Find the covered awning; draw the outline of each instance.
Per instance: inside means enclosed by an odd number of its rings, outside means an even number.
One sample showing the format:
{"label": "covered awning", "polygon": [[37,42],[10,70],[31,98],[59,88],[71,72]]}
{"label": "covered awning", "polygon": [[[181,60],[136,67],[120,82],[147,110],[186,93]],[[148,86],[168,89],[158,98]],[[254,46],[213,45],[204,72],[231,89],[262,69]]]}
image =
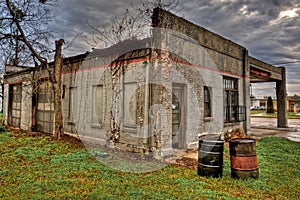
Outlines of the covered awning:
{"label": "covered awning", "polygon": [[271,82],[282,81],[282,69],[271,65],[269,64],[252,57],[249,57],[250,69],[250,81],[251,83],[266,82]]}
{"label": "covered awning", "polygon": [[277,125],[279,128],[283,128],[287,127],[287,107],[286,98],[287,94],[286,89],[286,75],[285,68],[283,67],[276,67],[252,57],[249,57],[250,75],[250,83],[272,82],[276,83],[277,108]]}

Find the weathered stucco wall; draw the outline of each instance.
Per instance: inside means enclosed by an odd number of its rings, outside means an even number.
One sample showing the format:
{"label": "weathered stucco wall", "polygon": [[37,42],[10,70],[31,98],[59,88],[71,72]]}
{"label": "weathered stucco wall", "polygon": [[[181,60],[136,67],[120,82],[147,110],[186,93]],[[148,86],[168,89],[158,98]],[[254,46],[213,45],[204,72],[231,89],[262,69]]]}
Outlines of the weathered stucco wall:
{"label": "weathered stucco wall", "polygon": [[153,21],[153,26],[173,30],[183,34],[196,41],[205,49],[216,64],[219,70],[223,72],[232,73],[233,75],[237,75],[244,76],[243,69],[244,51],[247,49],[210,31],[204,28],[194,24],[188,21],[162,9],[157,8],[154,10]]}
{"label": "weathered stucco wall", "polygon": [[[186,57],[194,64],[208,70],[202,74],[211,73],[210,71],[215,71],[221,76],[232,77],[238,79],[239,99],[239,105],[248,108],[250,107],[249,94],[250,77],[249,68],[249,57],[246,48],[239,45],[233,42],[188,21],[162,9],[157,8],[154,10],[153,21],[153,26],[174,31],[173,35],[177,35],[180,39],[181,43],[179,47],[187,50],[181,50],[181,52],[186,52]],[[246,112],[246,121],[233,123],[225,123],[222,131],[232,128],[240,128],[246,130],[250,130],[250,116],[249,112]],[[223,92],[217,94],[217,96],[213,96],[213,109],[218,109],[218,105],[223,104]],[[213,120],[222,121],[223,117],[218,115],[218,118],[213,118]],[[215,84],[214,87],[222,87],[223,82],[219,82],[220,85]],[[210,81],[208,78],[206,81],[208,85]],[[222,113],[223,109],[218,110],[218,112]],[[193,47],[198,45],[201,47]],[[191,45],[192,42],[196,45]],[[187,41],[182,43],[183,40]],[[203,125],[207,127],[207,124]],[[168,46],[167,42],[166,46]]]}

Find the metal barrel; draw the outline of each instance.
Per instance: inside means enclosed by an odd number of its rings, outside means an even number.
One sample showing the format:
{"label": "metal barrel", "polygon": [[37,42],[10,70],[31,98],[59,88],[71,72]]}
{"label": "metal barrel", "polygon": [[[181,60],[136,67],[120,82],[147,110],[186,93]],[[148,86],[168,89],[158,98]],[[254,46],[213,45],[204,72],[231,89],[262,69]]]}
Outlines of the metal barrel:
{"label": "metal barrel", "polygon": [[210,134],[200,138],[199,142],[198,157],[198,175],[201,176],[205,176],[220,177],[222,176],[223,164],[223,159],[224,141],[220,139],[219,140],[220,135],[212,134]]}
{"label": "metal barrel", "polygon": [[234,178],[246,179],[247,178],[253,178],[257,179],[259,175],[258,165],[258,161],[256,153],[256,143],[255,139],[249,138],[234,138],[236,139],[231,139],[229,142],[230,153],[231,169],[231,177]]}

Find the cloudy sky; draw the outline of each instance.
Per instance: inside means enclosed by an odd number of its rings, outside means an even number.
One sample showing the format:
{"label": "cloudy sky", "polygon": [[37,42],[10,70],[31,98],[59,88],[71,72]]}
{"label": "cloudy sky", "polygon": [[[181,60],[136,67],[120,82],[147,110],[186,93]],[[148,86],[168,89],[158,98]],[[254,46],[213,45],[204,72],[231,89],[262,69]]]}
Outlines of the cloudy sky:
{"label": "cloudy sky", "polygon": [[[214,32],[247,48],[250,55],[266,62],[280,66],[285,66],[287,71],[287,85],[288,95],[296,94],[300,95],[300,0],[290,0],[288,1],[278,0],[179,0],[179,6],[172,12],[194,23]],[[140,4],[141,0],[57,0],[55,11],[55,19],[49,27],[56,32],[57,37],[64,37],[69,44],[76,37],[76,38],[69,48],[65,50],[66,54],[73,55],[87,50],[91,48],[88,44],[92,43],[90,35],[92,29],[87,25],[86,21],[100,29],[108,25],[116,16],[120,16],[124,12],[126,8],[131,8],[133,3],[137,8]],[[258,97],[269,96],[275,97],[275,83],[267,84],[253,84],[253,94]],[[151,0],[142,0],[147,3]]]}

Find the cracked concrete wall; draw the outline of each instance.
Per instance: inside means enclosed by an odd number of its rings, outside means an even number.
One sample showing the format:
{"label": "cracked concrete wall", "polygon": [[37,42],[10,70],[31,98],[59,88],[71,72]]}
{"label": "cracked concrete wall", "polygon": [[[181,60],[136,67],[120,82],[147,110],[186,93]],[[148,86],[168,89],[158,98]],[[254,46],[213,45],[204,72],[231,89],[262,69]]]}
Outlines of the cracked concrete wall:
{"label": "cracked concrete wall", "polygon": [[[222,84],[222,77],[232,77],[238,79],[239,105],[248,108],[250,107],[249,97],[250,93],[249,90],[250,80],[248,54],[246,48],[204,28],[186,20],[160,8],[155,8],[153,16],[153,26],[165,29],[169,29],[175,32],[175,34],[181,35],[182,34],[187,37],[180,37],[184,40],[191,41],[200,45],[202,50],[200,51],[205,51],[208,56],[201,56],[204,58],[193,58],[197,55],[204,55],[203,53],[196,52],[191,49],[189,49],[191,45],[187,45],[181,44],[180,48],[188,48],[184,51],[190,54],[186,56],[197,62],[196,64],[200,63],[204,69],[209,69],[212,61],[215,67],[213,70],[221,76],[216,79],[220,85],[216,85],[220,93],[213,93],[213,109],[218,110],[218,105],[223,103],[223,92],[221,92]],[[246,114],[246,122],[226,123],[222,122],[223,117],[219,115],[213,118],[217,122],[216,126],[218,126],[220,131],[225,131],[231,128],[241,128],[245,130],[250,130],[250,116],[248,112]],[[211,82],[208,78],[205,82],[209,85]],[[206,77],[207,72],[203,71],[203,76]],[[211,126],[208,124],[204,123],[203,126]],[[223,113],[223,108],[218,111]]]}

